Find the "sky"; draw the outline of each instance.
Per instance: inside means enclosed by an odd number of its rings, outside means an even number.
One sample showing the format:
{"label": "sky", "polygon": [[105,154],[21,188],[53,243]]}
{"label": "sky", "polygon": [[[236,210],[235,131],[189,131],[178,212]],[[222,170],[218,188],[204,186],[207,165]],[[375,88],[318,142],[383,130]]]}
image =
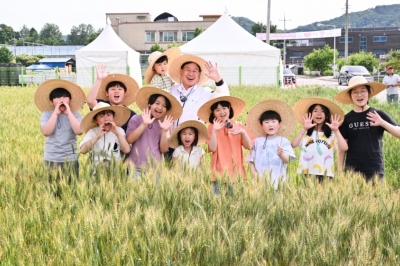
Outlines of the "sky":
{"label": "sky", "polygon": [[[39,32],[46,23],[56,24],[64,35],[69,34],[72,27],[83,23],[92,25],[95,29],[104,28],[106,21],[106,13],[132,13],[141,12],[150,13],[153,19],[163,12],[167,12],[177,17],[179,21],[186,21],[201,20],[200,15],[223,14],[226,8],[231,16],[248,18],[255,22],[261,22],[265,24],[267,19],[268,0],[202,0],[198,1],[176,0],[68,0],[61,1],[39,0],[11,0],[0,7],[0,24],[5,24],[12,27],[15,31],[19,31],[24,24],[30,28],[34,27]],[[272,24],[277,25],[279,29],[291,29],[319,21],[329,20],[344,14],[346,0],[271,0],[271,10],[270,15]],[[372,0],[349,0],[349,12],[355,12],[373,8],[377,5],[384,5],[399,4],[400,0],[386,0],[382,1]]]}

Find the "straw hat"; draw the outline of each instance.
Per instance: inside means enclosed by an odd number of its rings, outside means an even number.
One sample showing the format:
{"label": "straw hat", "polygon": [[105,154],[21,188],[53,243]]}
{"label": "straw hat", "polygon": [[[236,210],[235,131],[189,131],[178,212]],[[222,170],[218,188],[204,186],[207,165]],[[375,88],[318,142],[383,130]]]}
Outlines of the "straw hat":
{"label": "straw hat", "polygon": [[179,124],[173,131],[171,135],[170,142],[170,147],[172,148],[176,148],[179,146],[178,137],[179,139],[178,133],[182,130],[189,127],[196,128],[198,131],[198,145],[205,143],[208,138],[208,132],[206,126],[202,122],[195,120],[188,120],[184,122]]}
{"label": "straw hat", "polygon": [[302,99],[297,102],[296,103],[293,109],[296,116],[296,119],[298,123],[303,124],[304,122],[304,117],[308,112],[308,110],[311,105],[318,104],[323,105],[329,109],[331,115],[338,115],[343,119],[345,114],[343,110],[335,103],[334,102],[327,99],[316,97],[312,98],[306,98]]}
{"label": "straw hat", "polygon": [[226,95],[225,95],[218,93],[213,93],[213,95],[211,99],[202,105],[199,109],[197,113],[197,116],[203,121],[208,123],[211,112],[211,106],[215,103],[222,101],[228,101],[231,105],[231,106],[234,111],[234,116],[231,118],[234,119],[240,115],[244,110],[246,106],[246,105],[245,101],[237,97]]}
{"label": "straw hat", "polygon": [[95,116],[99,113],[106,110],[110,110],[114,111],[114,122],[117,126],[121,126],[125,124],[128,120],[130,117],[130,111],[131,110],[126,107],[122,106],[112,106],[107,103],[102,102],[98,102],[93,108],[93,111],[89,112],[82,120],[80,126],[81,130],[85,133],[98,125],[95,121],[93,121]]}
{"label": "straw hat", "polygon": [[40,84],[35,93],[34,100],[37,107],[41,112],[54,110],[54,106],[49,98],[50,93],[55,89],[59,88],[63,88],[67,90],[71,95],[71,100],[69,105],[72,112],[76,112],[80,110],[84,106],[86,98],[85,94],[81,87],[74,83],[66,80],[58,79],[50,79]]}
{"label": "straw hat", "polygon": [[181,73],[180,75],[181,68],[183,64],[189,62],[193,62],[197,64],[201,68],[200,77],[198,83],[199,87],[206,83],[209,79],[206,74],[207,73],[208,75],[208,69],[205,67],[206,61],[200,57],[194,55],[186,54],[178,57],[173,61],[169,67],[169,74],[172,79],[177,83],[181,83]]}
{"label": "straw hat", "polygon": [[345,104],[353,104],[351,97],[348,92],[352,89],[359,86],[364,85],[368,85],[370,86],[370,90],[369,99],[373,97],[385,89],[386,89],[386,85],[383,84],[378,82],[368,82],[365,77],[359,76],[354,76],[354,77],[350,79],[348,86],[346,89],[340,92],[335,95],[335,100]]}
{"label": "straw hat", "polygon": [[170,101],[171,105],[171,109],[166,111],[166,115],[171,115],[175,121],[177,119],[182,115],[183,110],[181,105],[175,97],[171,94],[170,93],[158,88],[150,86],[145,86],[143,87],[137,91],[136,96],[136,103],[140,110],[146,109],[149,106],[148,101],[151,95],[156,94],[162,95],[168,99]]}
{"label": "straw hat", "polygon": [[139,86],[137,82],[131,77],[127,75],[123,74],[110,74],[105,78],[104,78],[100,86],[97,96],[98,99],[101,99],[105,101],[109,101],[109,99],[107,95],[106,94],[106,89],[107,85],[111,82],[116,81],[120,82],[124,84],[126,88],[126,90],[122,104],[126,106],[128,106],[134,103],[136,98],[135,97],[136,93],[139,88]]}
{"label": "straw hat", "polygon": [[[163,56],[167,56],[169,65],[178,57],[182,54],[179,47],[171,47],[171,48],[167,50],[162,53],[158,51],[152,52],[148,58],[148,61],[149,65],[145,72],[144,79],[147,84],[150,84],[151,80],[156,73],[153,69],[155,63],[159,58]],[[169,72],[167,67],[167,69],[167,75]]]}
{"label": "straw hat", "polygon": [[268,99],[260,102],[253,106],[249,111],[246,120],[246,125],[254,137],[259,137],[267,135],[262,128],[259,120],[262,114],[267,111],[275,111],[280,115],[281,119],[281,126],[278,132],[279,135],[287,138],[293,131],[296,125],[295,116],[293,109],[286,102],[276,99]]}

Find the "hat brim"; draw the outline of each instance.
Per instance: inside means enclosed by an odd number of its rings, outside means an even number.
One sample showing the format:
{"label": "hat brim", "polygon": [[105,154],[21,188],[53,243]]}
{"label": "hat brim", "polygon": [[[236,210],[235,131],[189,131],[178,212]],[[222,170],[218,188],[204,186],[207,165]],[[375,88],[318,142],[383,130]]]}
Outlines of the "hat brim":
{"label": "hat brim", "polygon": [[234,116],[231,118],[233,119],[237,118],[245,109],[246,105],[245,101],[240,98],[232,96],[220,96],[211,99],[202,105],[199,109],[197,115],[201,120],[205,122],[209,122],[209,118],[211,114],[211,106],[217,102],[226,101],[230,103],[232,108],[234,111]]}
{"label": "hat brim", "polygon": [[136,92],[138,91],[139,87],[138,83],[131,77],[127,75],[123,74],[110,74],[105,78],[104,78],[100,86],[97,96],[98,99],[101,99],[105,101],[109,101],[109,97],[107,95],[106,89],[107,85],[111,82],[117,81],[122,83],[125,85],[126,89],[122,103],[123,105],[128,106],[134,103],[136,99]]}
{"label": "hat brim", "polygon": [[118,126],[120,127],[126,123],[130,117],[131,112],[129,108],[122,106],[106,106],[108,107],[103,107],[92,111],[87,114],[82,120],[80,126],[81,130],[85,133],[87,133],[90,129],[95,127],[99,125],[94,121],[93,121],[95,116],[99,113],[106,110],[110,110],[114,111],[114,123]]}
{"label": "hat brim", "polygon": [[[153,59],[152,63],[150,63],[145,72],[144,79],[146,83],[146,84],[150,84],[151,81],[153,77],[156,73],[153,69],[154,65],[157,60],[163,56],[167,56],[168,60],[168,65],[171,65],[173,61],[181,55],[181,52],[179,47],[171,47],[158,56],[157,56]],[[166,73],[167,74],[169,74],[169,68],[168,66]]]}
{"label": "hat brim", "polygon": [[306,116],[308,112],[309,107],[315,104],[323,105],[324,106],[328,108],[331,115],[339,115],[342,120],[343,120],[344,116],[344,111],[335,103],[334,102],[324,98],[314,97],[310,98],[305,98],[298,101],[293,108],[294,112],[295,113],[297,122],[301,124],[304,124],[304,116]]}
{"label": "hat brim", "polygon": [[270,110],[276,112],[280,115],[281,119],[281,126],[278,132],[278,135],[288,138],[294,130],[296,123],[294,112],[292,108],[285,102],[280,100],[274,99],[268,99],[260,102],[253,106],[249,111],[246,120],[246,125],[254,137],[266,136],[266,134],[262,128],[259,120],[261,115],[265,112]]}
{"label": "hat brim", "polygon": [[199,80],[197,84],[201,86],[208,82],[209,78],[206,74],[208,74],[208,70],[205,65],[206,61],[200,57],[193,55],[186,54],[178,57],[172,62],[169,68],[169,74],[172,79],[177,83],[181,83],[181,68],[184,63],[191,62],[196,63],[201,69],[200,76]]}
{"label": "hat brim", "polygon": [[34,100],[36,106],[41,112],[54,110],[55,107],[49,97],[50,93],[57,88],[63,88],[67,90],[71,94],[71,98],[69,106],[71,111],[76,112],[80,110],[84,106],[86,99],[85,94],[81,87],[74,83],[67,80],[59,79],[50,79],[40,84],[37,89],[35,93]]}
{"label": "hat brim", "polygon": [[[386,89],[386,85],[383,84],[378,82],[364,82],[360,83],[357,83],[351,86],[348,86],[347,88],[340,92],[335,95],[334,99],[344,104],[353,104],[353,102],[349,93],[350,90],[356,87],[366,85],[370,86],[371,92],[370,90],[369,99],[375,96],[381,92],[382,91]],[[354,79],[355,77],[351,78]]]}
{"label": "hat brim", "polygon": [[182,130],[189,127],[196,128],[198,131],[198,141],[197,145],[200,145],[206,142],[208,138],[208,134],[207,127],[202,122],[194,120],[188,120],[184,122],[179,124],[172,132],[170,140],[170,147],[176,149],[179,145],[178,137],[179,139],[178,133]]}
{"label": "hat brim", "polygon": [[148,108],[149,106],[148,102],[151,95],[157,94],[162,95],[168,99],[170,101],[171,105],[171,109],[166,112],[165,116],[167,115],[171,115],[174,120],[178,119],[182,114],[183,110],[181,105],[177,99],[171,94],[170,93],[158,88],[150,86],[145,86],[143,87],[137,91],[136,98],[136,103],[138,107],[142,110]]}

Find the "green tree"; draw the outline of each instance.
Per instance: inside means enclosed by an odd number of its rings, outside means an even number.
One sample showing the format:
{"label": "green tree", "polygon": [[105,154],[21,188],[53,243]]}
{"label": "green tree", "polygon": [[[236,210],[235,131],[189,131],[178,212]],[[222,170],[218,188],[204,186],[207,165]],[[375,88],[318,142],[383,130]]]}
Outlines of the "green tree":
{"label": "green tree", "polygon": [[168,49],[174,47],[178,47],[184,44],[185,43],[178,43],[174,42],[170,44],[169,43],[167,47]]}
{"label": "green tree", "polygon": [[21,54],[16,56],[16,63],[22,64],[24,66],[28,66],[36,63],[41,59],[46,57],[43,55],[33,55]]}
{"label": "green tree", "polygon": [[0,63],[11,63],[13,60],[13,54],[6,46],[2,46],[0,49]]}
{"label": "green tree", "polygon": [[49,45],[61,45],[65,44],[65,43],[62,37],[62,34],[58,26],[54,24],[48,23],[46,23],[43,27],[40,33],[40,39],[44,44]]}
{"label": "green tree", "polygon": [[201,34],[204,30],[203,28],[196,27],[194,33],[194,38],[195,38]]}
{"label": "green tree", "polygon": [[[67,38],[67,44],[72,45],[86,45],[96,38],[97,38],[98,34],[97,33],[91,24],[80,24],[77,28],[76,26],[72,27],[71,31]],[[93,37],[92,36],[97,36],[93,40]]]}
{"label": "green tree", "polygon": [[4,24],[0,24],[0,44],[14,44],[14,37],[17,37],[12,27],[8,26]]}
{"label": "green tree", "polygon": [[30,30],[29,37],[29,42],[36,43],[38,43],[40,40],[40,36],[38,32],[37,32],[35,28],[31,28]]}
{"label": "green tree", "polygon": [[385,67],[389,65],[393,66],[394,70],[396,73],[400,73],[400,50],[395,50],[397,51],[391,50],[389,53],[387,58],[385,59],[388,61],[383,64],[383,67]]}
{"label": "green tree", "polygon": [[150,51],[152,52],[157,51],[164,52],[164,49],[161,47],[160,47],[158,43],[155,43],[152,47],[151,45]]}
{"label": "green tree", "polygon": [[[260,22],[256,22],[258,23],[254,23],[251,27],[251,31],[254,36],[256,36],[256,33],[265,33],[266,31],[266,25]],[[270,23],[270,33],[276,33],[277,31],[277,25],[272,25],[274,24]]]}
{"label": "green tree", "polygon": [[363,52],[356,53],[349,56],[348,61],[349,65],[360,65],[365,67],[368,71],[372,72],[374,67],[378,67],[379,63],[379,61],[375,56],[375,55],[370,52],[366,52],[368,53],[361,51]]}
{"label": "green tree", "polygon": [[325,45],[322,49],[314,49],[313,52],[307,55],[304,63],[307,68],[311,70],[317,70],[321,72],[322,73],[326,70],[330,68],[330,66],[333,62],[333,53],[334,55],[333,49],[331,49],[329,45]]}

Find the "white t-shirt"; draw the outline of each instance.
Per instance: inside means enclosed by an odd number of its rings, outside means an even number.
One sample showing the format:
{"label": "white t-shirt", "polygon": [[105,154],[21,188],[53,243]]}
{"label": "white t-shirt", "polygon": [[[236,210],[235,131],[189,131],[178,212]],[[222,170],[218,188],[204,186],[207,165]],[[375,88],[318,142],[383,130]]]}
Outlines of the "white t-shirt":
{"label": "white t-shirt", "polygon": [[[400,77],[398,74],[394,74],[391,76],[386,75],[383,80],[382,83],[386,85],[390,85],[395,84],[400,82]],[[387,94],[390,95],[395,94],[399,94],[399,86],[394,86],[396,87],[390,87],[385,90],[387,90]]]}
{"label": "white t-shirt", "polygon": [[192,168],[199,166],[201,162],[201,159],[204,155],[204,150],[200,147],[202,146],[195,146],[193,147],[191,152],[189,153],[185,151],[183,146],[181,145],[174,150],[173,154],[173,158],[177,158],[180,163],[180,165],[187,164]]}
{"label": "white t-shirt", "polygon": [[[113,158],[116,162],[121,160],[120,144],[118,139],[116,135],[110,131],[98,140],[93,147],[90,153],[94,163],[96,165],[103,161],[110,162]],[[81,147],[90,140],[97,135],[98,131],[99,131],[99,127],[94,127],[88,131],[86,135],[82,141],[81,140],[80,147]],[[125,138],[125,131],[121,127],[117,127],[117,129],[121,135]]]}
{"label": "white t-shirt", "polygon": [[314,130],[311,136],[304,135],[301,141],[301,151],[297,173],[302,174],[320,175],[332,177],[334,176],[334,150],[338,150],[338,145],[336,135],[332,132],[331,136],[327,139],[323,132],[318,132],[318,138],[317,136],[317,132]]}

